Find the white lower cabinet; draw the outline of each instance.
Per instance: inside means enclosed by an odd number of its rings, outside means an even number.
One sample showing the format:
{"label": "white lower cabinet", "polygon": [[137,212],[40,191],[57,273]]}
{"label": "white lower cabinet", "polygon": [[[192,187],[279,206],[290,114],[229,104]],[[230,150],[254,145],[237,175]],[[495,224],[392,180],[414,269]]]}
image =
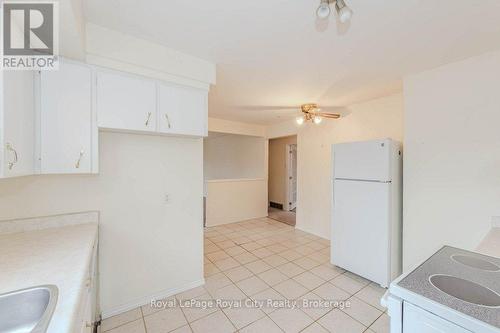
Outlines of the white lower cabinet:
{"label": "white lower cabinet", "polygon": [[34,152],[35,140],[34,131],[35,113],[34,109],[35,105],[34,96],[34,75],[32,71],[0,71],[0,178],[14,177],[21,176],[30,175],[34,173]]}
{"label": "white lower cabinet", "polygon": [[40,134],[39,147],[40,173],[47,174],[97,173],[97,129],[95,116],[93,112],[92,87],[92,72],[90,68],[84,65],[61,61],[59,71],[45,71],[41,73],[40,88],[41,102],[39,120],[39,128]]}
{"label": "white lower cabinet", "polygon": [[403,332],[406,333],[471,333],[471,332],[451,322],[411,304],[407,302],[404,302],[403,319]]}

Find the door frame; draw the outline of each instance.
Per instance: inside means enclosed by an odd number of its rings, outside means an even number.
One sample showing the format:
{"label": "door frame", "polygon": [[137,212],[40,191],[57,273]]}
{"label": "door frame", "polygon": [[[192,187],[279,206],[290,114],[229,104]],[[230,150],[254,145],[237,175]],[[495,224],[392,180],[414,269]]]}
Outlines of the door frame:
{"label": "door frame", "polygon": [[[298,153],[298,148],[297,144],[286,144],[285,147],[286,160],[285,185],[285,199],[284,205],[283,207],[285,211],[291,211],[293,208],[291,208],[289,203],[290,195],[290,183],[291,161],[290,154],[292,145],[293,147],[294,145],[296,150]],[[297,204],[297,202],[295,202],[295,206],[294,208],[296,208]],[[296,181],[297,183],[297,178]]]}

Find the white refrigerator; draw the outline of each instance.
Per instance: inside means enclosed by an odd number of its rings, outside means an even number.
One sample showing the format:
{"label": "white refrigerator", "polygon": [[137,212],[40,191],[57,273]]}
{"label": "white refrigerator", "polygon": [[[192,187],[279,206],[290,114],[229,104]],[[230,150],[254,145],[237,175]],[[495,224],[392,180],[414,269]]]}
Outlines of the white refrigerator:
{"label": "white refrigerator", "polygon": [[392,280],[401,274],[402,258],[402,157],[401,144],[390,139],[383,139],[370,141],[337,144],[333,145],[334,180],[333,185],[333,207],[331,235],[331,263],[379,284],[384,287],[388,286]]}

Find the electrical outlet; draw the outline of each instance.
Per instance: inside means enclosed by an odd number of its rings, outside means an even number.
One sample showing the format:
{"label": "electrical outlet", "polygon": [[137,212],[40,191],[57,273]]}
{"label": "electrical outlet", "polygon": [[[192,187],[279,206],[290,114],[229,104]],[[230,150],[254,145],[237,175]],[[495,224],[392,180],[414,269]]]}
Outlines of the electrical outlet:
{"label": "electrical outlet", "polygon": [[500,228],[500,216],[493,216],[492,219],[492,227],[499,228]]}
{"label": "electrical outlet", "polygon": [[165,203],[170,203],[170,198],[169,194],[165,194],[164,199]]}

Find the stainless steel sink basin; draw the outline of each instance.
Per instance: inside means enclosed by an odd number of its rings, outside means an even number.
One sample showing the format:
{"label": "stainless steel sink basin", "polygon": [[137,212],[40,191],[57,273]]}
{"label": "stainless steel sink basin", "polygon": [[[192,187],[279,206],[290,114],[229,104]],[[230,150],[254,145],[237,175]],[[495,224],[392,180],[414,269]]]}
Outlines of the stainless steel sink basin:
{"label": "stainless steel sink basin", "polygon": [[447,275],[442,275],[438,274],[436,275],[432,275],[429,279],[432,285],[441,291],[451,296],[466,302],[482,306],[500,308],[500,295],[494,291],[471,281]]}
{"label": "stainless steel sink basin", "polygon": [[56,286],[51,285],[47,285],[20,290],[0,295],[0,333],[23,333],[27,332],[34,333],[41,333],[46,331],[50,321],[57,302],[58,290]]}

